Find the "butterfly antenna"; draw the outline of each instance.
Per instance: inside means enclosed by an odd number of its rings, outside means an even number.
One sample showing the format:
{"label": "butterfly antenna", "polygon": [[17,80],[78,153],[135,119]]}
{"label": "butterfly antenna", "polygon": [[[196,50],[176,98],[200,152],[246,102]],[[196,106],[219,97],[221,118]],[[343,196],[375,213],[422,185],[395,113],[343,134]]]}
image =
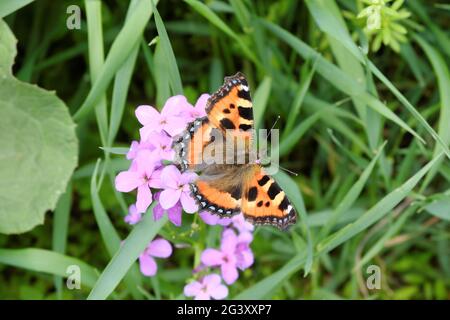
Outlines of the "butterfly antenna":
{"label": "butterfly antenna", "polygon": [[268,141],[271,135],[271,133],[275,126],[279,120],[280,119],[280,115],[278,115],[277,118],[271,128],[267,136],[267,139]]}
{"label": "butterfly antenna", "polygon": [[295,172],[283,167],[279,165],[278,164],[279,169],[281,169],[293,175],[298,176],[298,173]]}

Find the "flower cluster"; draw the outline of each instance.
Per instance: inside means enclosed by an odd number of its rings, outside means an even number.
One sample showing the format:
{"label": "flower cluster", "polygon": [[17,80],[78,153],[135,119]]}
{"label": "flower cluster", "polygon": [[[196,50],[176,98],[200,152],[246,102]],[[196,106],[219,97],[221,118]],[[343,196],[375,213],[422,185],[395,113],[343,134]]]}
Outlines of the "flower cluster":
{"label": "flower cluster", "polygon": [[[131,225],[138,223],[152,202],[156,202],[153,211],[153,219],[158,220],[166,213],[170,222],[177,226],[182,226],[182,212],[193,213],[198,211],[198,206],[190,193],[189,184],[196,179],[196,174],[191,172],[181,172],[172,162],[176,156],[172,146],[173,138],[183,132],[189,122],[206,115],[205,110],[208,94],[202,94],[194,106],[190,105],[186,98],[180,95],[169,98],[160,112],[148,105],[142,105],[137,108],[135,114],[142,127],[140,129],[140,141],[133,141],[126,156],[131,162],[129,169],[118,174],[115,181],[115,188],[121,192],[129,192],[136,191],[136,203],[131,205],[128,213],[125,217],[125,222]],[[245,221],[242,214],[229,218],[222,218],[204,211],[198,214],[207,225],[220,225],[224,227],[222,235],[220,249],[208,248],[201,254],[201,265],[193,271],[197,274],[199,270],[219,268],[224,282],[229,285],[235,282],[238,277],[238,270],[244,270],[253,264],[253,254],[249,246],[253,238],[253,225]],[[228,294],[228,288],[221,283],[221,276],[213,273],[208,275],[204,275],[197,281],[192,282],[186,286],[184,291],[186,296],[192,296],[198,299],[224,299]],[[157,265],[154,258],[168,258],[172,253],[172,246],[166,239],[158,238],[151,242],[139,257],[140,271],[147,276],[154,276],[157,271]]]}
{"label": "flower cluster", "polygon": [[400,49],[400,42],[407,42],[406,34],[407,30],[400,22],[410,16],[410,12],[405,9],[400,9],[404,1],[405,0],[396,0],[391,6],[387,6],[387,3],[393,0],[361,0],[368,5],[358,14],[357,18],[366,18],[366,26],[364,29],[365,33],[371,38],[373,37],[372,44],[372,51],[376,52],[380,48],[382,43],[391,47],[394,51],[398,52]]}
{"label": "flower cluster", "polygon": [[[142,125],[140,132],[140,141],[133,141],[126,156],[131,162],[129,169],[118,174],[115,181],[115,186],[118,191],[125,192],[137,191],[136,203],[129,206],[129,211],[124,220],[131,225],[138,223],[152,202],[157,201],[153,211],[154,220],[160,219],[166,212],[170,221],[177,226],[181,226],[183,210],[188,213],[193,213],[198,210],[195,200],[190,196],[188,184],[196,178],[194,173],[182,173],[173,165],[164,165],[165,161],[173,161],[175,156],[172,144],[173,137],[182,132],[188,123],[195,118],[205,115],[205,107],[208,95],[204,94],[200,97],[195,106],[190,105],[184,96],[175,96],[168,99],[160,113],[153,107],[146,105],[142,105],[137,108],[135,113],[138,120]],[[151,242],[140,256],[139,261],[141,272],[148,277],[156,274],[157,268],[155,257],[166,258],[172,254],[172,247],[167,240],[160,238]]]}
{"label": "flower cluster", "polygon": [[[181,133],[189,122],[197,117],[205,115],[205,107],[208,95],[204,94],[200,97],[195,106],[190,105],[184,96],[175,96],[168,99],[160,113],[153,107],[146,105],[142,105],[137,108],[135,113],[138,120],[142,125],[140,132],[140,141],[133,141],[126,158],[132,161],[129,169],[118,174],[115,181],[116,190],[123,192],[130,192],[137,189],[137,197],[136,204],[130,207],[129,214],[125,217],[125,221],[131,224],[136,224],[154,200],[158,202],[153,212],[156,220],[161,218],[167,212],[170,221],[177,226],[181,225],[182,217],[182,210],[188,213],[193,213],[198,210],[195,200],[190,196],[188,184],[197,177],[192,173],[182,173],[173,165],[164,165],[165,161],[173,161],[175,156],[172,146],[173,137]],[[157,188],[156,195],[151,192]]]}
{"label": "flower cluster", "polygon": [[[225,226],[221,238],[220,249],[210,248],[205,249],[201,255],[201,265],[197,268],[197,272],[207,268],[219,268],[222,277],[225,283],[229,285],[233,284],[238,278],[239,274],[238,270],[244,270],[248,268],[253,264],[254,258],[253,253],[250,248],[250,244],[253,239],[253,225],[246,221],[241,213],[231,218],[217,218],[204,212],[202,214],[207,223]],[[228,289],[216,280],[221,278],[216,274],[210,274],[200,278],[198,281],[194,281],[185,286],[184,292],[185,296],[192,296],[196,299],[208,299],[212,298],[217,299],[217,295],[225,295],[221,298],[227,297]]]}

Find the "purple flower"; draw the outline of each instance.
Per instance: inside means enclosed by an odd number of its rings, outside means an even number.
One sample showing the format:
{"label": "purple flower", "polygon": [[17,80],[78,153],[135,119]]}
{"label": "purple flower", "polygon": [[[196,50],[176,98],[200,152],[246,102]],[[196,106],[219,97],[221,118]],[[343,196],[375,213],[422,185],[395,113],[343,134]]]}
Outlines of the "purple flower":
{"label": "purple flower", "polygon": [[205,211],[201,211],[199,214],[199,215],[204,222],[209,225],[215,225],[228,226],[231,222],[231,218],[227,217],[223,217],[223,218],[217,215],[209,213],[210,212]]}
{"label": "purple flower", "polygon": [[131,168],[127,171],[121,172],[116,176],[115,183],[116,189],[121,192],[129,192],[137,188],[137,198],[136,207],[138,211],[142,213],[145,212],[152,201],[152,196],[150,187],[158,183],[152,175],[158,162],[149,150],[142,150],[136,157],[132,164]]}
{"label": "purple flower", "polygon": [[137,223],[141,220],[142,216],[142,214],[137,210],[136,205],[135,206],[134,204],[129,207],[129,213],[124,217],[124,221],[129,224],[132,225],[136,224]]}
{"label": "purple flower", "polygon": [[139,121],[144,127],[140,129],[141,137],[144,141],[148,141],[148,137],[151,132],[160,132],[164,130],[166,132],[172,137],[180,133],[186,128],[187,120],[181,116],[181,113],[189,104],[184,96],[178,95],[169,98],[166,102],[160,114],[154,107],[146,105],[142,105],[137,108],[135,114]]}
{"label": "purple flower", "polygon": [[237,260],[237,266],[240,270],[244,270],[248,268],[253,264],[254,260],[253,253],[250,248],[250,244],[253,239],[252,233],[248,232],[243,232],[238,235],[238,237],[235,252]]}
{"label": "purple flower", "polygon": [[204,265],[212,267],[220,267],[222,276],[225,282],[230,285],[236,281],[238,277],[238,268],[244,270],[252,265],[254,260],[252,251],[249,246],[252,240],[252,234],[248,232],[242,233],[238,237],[232,229],[225,229],[222,235],[221,246],[220,250],[208,248],[201,254],[201,261]]}
{"label": "purple flower", "polygon": [[238,277],[237,262],[237,258],[235,254],[236,247],[237,243],[237,237],[234,232],[230,229],[226,229],[222,235],[221,246],[220,250],[209,248],[205,249],[201,256],[201,261],[204,265],[212,267],[221,267],[221,273],[223,278],[226,283],[230,285],[236,281]]}
{"label": "purple flower", "polygon": [[157,271],[157,265],[154,257],[161,258],[168,258],[172,253],[172,247],[170,243],[165,239],[159,238],[160,239],[153,240],[139,257],[140,269],[143,275],[150,276],[154,276]]}
{"label": "purple flower", "polygon": [[184,295],[188,297],[193,296],[195,300],[210,300],[211,298],[217,300],[224,299],[228,294],[228,289],[225,285],[221,284],[221,279],[219,275],[215,274],[205,275],[200,281],[195,281],[188,284],[184,287]]}
{"label": "purple flower", "polygon": [[178,201],[180,201],[184,210],[188,213],[193,213],[197,211],[198,207],[191,195],[189,184],[191,182],[196,178],[196,174],[187,172],[182,173],[173,165],[169,165],[162,170],[161,179],[164,189],[161,193],[159,200],[162,208],[167,209],[174,207]]}
{"label": "purple flower", "polygon": [[240,232],[238,233],[248,232],[252,232],[254,229],[254,227],[250,222],[246,221],[242,213],[236,215],[231,218],[233,226]]}
{"label": "purple flower", "polygon": [[126,156],[126,158],[130,160],[135,159],[139,151],[146,149],[151,151],[151,150],[155,148],[150,144],[147,142],[142,142],[132,141],[130,148]]}
{"label": "purple flower", "polygon": [[173,160],[175,153],[175,152],[172,148],[172,138],[171,138],[164,132],[156,133],[158,132],[151,132],[148,137],[148,142],[153,148],[153,153],[159,157],[160,159],[169,160]]}
{"label": "purple flower", "polygon": [[193,106],[189,104],[185,105],[185,107],[183,111],[182,109],[181,115],[183,116],[190,122],[198,118],[206,116],[206,112],[205,109],[207,101],[209,97],[209,94],[202,94],[197,101],[194,107]]}
{"label": "purple flower", "polygon": [[[173,207],[166,210],[162,208],[162,207],[159,202],[158,202],[154,208],[153,211],[153,216],[155,221],[161,219],[165,212],[167,212],[169,220],[175,225],[177,226],[181,226],[182,220],[182,207],[179,201]],[[159,201],[160,196],[161,192],[159,192],[155,194],[155,201]]]}

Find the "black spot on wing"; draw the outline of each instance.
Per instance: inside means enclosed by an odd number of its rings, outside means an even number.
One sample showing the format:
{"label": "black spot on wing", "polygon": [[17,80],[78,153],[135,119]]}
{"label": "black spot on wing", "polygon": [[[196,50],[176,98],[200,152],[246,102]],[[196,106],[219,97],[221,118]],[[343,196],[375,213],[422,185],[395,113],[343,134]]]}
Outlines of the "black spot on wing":
{"label": "black spot on wing", "polygon": [[240,129],[244,131],[246,131],[252,128],[252,126],[247,124],[241,124],[239,125],[239,129]]}
{"label": "black spot on wing", "polygon": [[239,116],[247,120],[253,120],[253,115],[252,108],[247,108],[240,106],[238,108]]}
{"label": "black spot on wing", "polygon": [[263,203],[263,201],[259,201],[257,204],[258,207],[262,207]]}
{"label": "black spot on wing", "polygon": [[240,199],[242,195],[242,191],[240,187],[238,187],[233,190],[232,189],[231,195],[234,199],[238,200]]}
{"label": "black spot on wing", "polygon": [[242,90],[238,90],[238,93],[237,94],[239,98],[244,99],[246,100],[251,101],[251,99],[249,91]]}
{"label": "black spot on wing", "polygon": [[265,175],[259,180],[258,179],[258,183],[260,186],[264,186],[270,179],[269,176]]}
{"label": "black spot on wing", "polygon": [[271,199],[273,200],[281,191],[281,190],[277,183],[273,182],[270,186],[268,190],[268,194],[270,198]]}
{"label": "black spot on wing", "polygon": [[223,128],[226,129],[234,129],[236,128],[232,121],[231,120],[227,118],[224,118],[220,120],[220,122]]}
{"label": "black spot on wing", "polygon": [[232,103],[229,105],[230,109],[234,109],[235,107],[236,106]]}
{"label": "black spot on wing", "polygon": [[247,197],[248,201],[252,201],[256,200],[258,193],[258,192],[256,187],[252,187],[248,190]]}
{"label": "black spot on wing", "polygon": [[224,110],[223,108],[223,113],[228,114],[232,113],[231,112],[229,109],[225,108]]}
{"label": "black spot on wing", "polygon": [[278,209],[282,210],[280,211],[284,211],[288,208],[289,202],[289,201],[286,196],[285,196],[280,204],[279,203]]}

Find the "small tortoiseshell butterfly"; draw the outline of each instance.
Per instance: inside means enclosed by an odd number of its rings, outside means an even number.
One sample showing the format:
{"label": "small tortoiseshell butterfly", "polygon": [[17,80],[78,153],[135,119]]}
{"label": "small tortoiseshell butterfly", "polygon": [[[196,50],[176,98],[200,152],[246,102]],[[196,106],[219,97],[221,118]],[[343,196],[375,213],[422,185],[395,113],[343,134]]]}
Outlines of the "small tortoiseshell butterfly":
{"label": "small tortoiseshell butterfly", "polygon": [[[253,144],[253,109],[248,84],[244,75],[239,72],[235,75],[224,79],[224,84],[207,101],[206,110],[207,116],[196,119],[188,125],[185,131],[180,136],[175,138],[174,145],[182,171],[190,170],[199,174],[198,179],[190,185],[193,196],[201,209],[223,217],[238,214],[241,210],[246,220],[256,225],[271,225],[284,229],[296,222],[296,212],[284,192],[274,180],[268,175],[257,161],[250,161]],[[230,139],[232,148],[240,141],[241,147],[228,153]],[[235,160],[241,156],[245,158],[244,164]]]}

